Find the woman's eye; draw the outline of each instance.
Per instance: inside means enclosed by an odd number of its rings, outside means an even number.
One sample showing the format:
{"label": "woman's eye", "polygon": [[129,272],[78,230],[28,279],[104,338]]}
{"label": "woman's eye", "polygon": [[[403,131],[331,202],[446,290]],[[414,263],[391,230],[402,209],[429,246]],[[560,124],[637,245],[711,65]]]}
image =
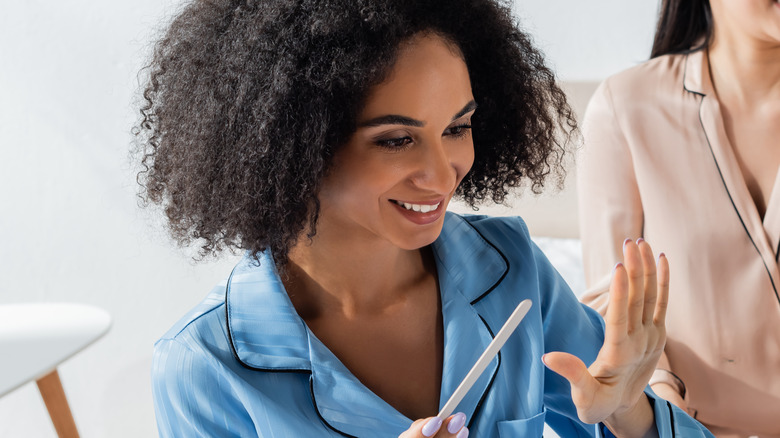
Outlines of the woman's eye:
{"label": "woman's eye", "polygon": [[450,136],[455,138],[459,138],[464,137],[469,133],[472,128],[470,124],[462,124],[445,129],[444,135]]}
{"label": "woman's eye", "polygon": [[403,148],[408,145],[412,143],[412,138],[408,136],[403,137],[394,138],[386,139],[381,139],[374,141],[378,146],[389,149],[399,149]]}

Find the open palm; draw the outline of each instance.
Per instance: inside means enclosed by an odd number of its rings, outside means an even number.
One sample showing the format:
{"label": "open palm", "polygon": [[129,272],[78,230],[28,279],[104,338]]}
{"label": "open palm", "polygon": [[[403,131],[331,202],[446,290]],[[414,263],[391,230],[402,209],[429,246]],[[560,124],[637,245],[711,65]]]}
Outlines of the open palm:
{"label": "open palm", "polygon": [[543,359],[547,366],[567,379],[571,384],[572,398],[577,408],[579,418],[586,423],[597,423],[630,410],[637,404],[654,370],[665,344],[665,318],[668,299],[669,272],[668,263],[663,254],[655,261],[650,245],[640,238],[636,243],[628,239],[624,243],[624,263],[616,266],[610,287],[610,302],[605,318],[606,327],[604,343],[595,361],[589,368],[577,357],[567,353],[555,352],[546,354]]}

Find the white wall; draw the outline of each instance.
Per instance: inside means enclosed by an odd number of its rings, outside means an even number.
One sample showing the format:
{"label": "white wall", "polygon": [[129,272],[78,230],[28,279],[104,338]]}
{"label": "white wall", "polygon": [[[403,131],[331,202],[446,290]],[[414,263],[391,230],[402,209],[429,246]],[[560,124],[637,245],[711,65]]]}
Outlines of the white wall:
{"label": "white wall", "polygon": [[567,81],[584,81],[601,80],[609,75],[643,61],[649,57],[659,0],[514,0],[514,10],[521,22],[535,37],[536,43],[545,51],[560,77]]}
{"label": "white wall", "polygon": [[[115,323],[108,335],[61,366],[60,374],[82,437],[141,437],[156,436],[148,377],[152,344],[175,320],[202,298],[212,285],[229,272],[233,259],[197,264],[172,245],[149,214],[137,209],[134,178],[127,152],[132,139],[129,130],[136,118],[133,98],[138,86],[136,76],[147,52],[151,35],[162,19],[174,11],[178,0],[137,0],[130,2],[101,2],[93,0],[32,1],[4,3],[0,8],[0,211],[0,302],[53,301],[82,302],[99,306],[111,312]],[[656,0],[593,0],[589,1],[517,0],[516,9],[565,80],[595,80],[647,58],[656,7]],[[54,432],[34,384],[28,384],[0,399],[0,437],[54,437]],[[14,360],[0,354],[0,373],[4,361]]]}

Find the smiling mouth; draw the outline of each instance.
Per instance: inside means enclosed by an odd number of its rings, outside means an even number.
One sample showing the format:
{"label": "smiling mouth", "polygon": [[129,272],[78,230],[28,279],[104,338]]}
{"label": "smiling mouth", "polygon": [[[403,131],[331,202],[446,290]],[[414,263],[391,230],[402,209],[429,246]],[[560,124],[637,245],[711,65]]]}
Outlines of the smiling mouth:
{"label": "smiling mouth", "polygon": [[434,204],[417,204],[402,202],[403,201],[391,200],[396,204],[406,209],[406,210],[423,213],[427,213],[432,211],[437,210],[441,203],[441,202]]}

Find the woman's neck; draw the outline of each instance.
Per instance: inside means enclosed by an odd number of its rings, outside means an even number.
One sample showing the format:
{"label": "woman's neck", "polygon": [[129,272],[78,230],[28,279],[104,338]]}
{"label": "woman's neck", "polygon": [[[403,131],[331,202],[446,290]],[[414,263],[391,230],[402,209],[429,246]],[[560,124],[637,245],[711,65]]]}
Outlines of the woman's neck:
{"label": "woman's neck", "polygon": [[414,290],[413,286],[435,272],[431,250],[427,247],[415,250],[403,250],[385,241],[357,242],[348,238],[342,238],[319,232],[312,240],[302,238],[290,253],[287,271],[283,278],[294,305],[304,319],[315,318],[324,312],[339,312],[347,316],[361,313],[380,312],[405,300],[407,291]]}
{"label": "woman's neck", "polygon": [[780,97],[780,44],[776,43],[761,42],[743,35],[736,35],[716,32],[712,45],[708,50],[711,77],[719,100],[728,102],[732,105],[737,105],[743,108],[755,108],[763,102],[777,101]]}

